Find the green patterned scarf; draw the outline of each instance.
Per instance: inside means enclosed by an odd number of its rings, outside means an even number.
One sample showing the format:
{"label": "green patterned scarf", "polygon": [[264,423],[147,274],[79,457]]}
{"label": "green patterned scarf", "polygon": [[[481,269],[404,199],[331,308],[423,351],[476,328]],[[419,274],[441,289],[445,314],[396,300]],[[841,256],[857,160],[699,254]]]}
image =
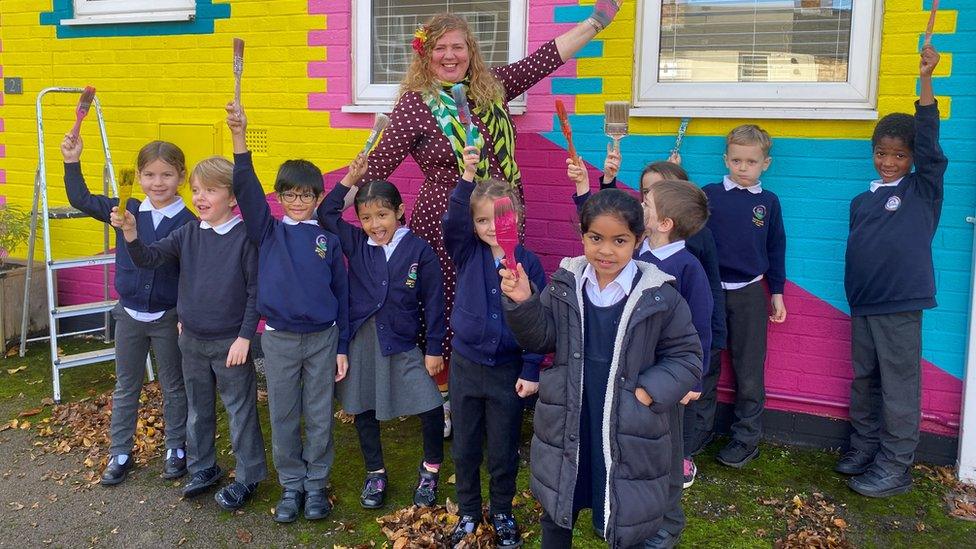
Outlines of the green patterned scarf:
{"label": "green patterned scarf", "polygon": [[[513,155],[513,145],[515,140],[514,129],[509,114],[504,107],[502,101],[498,100],[483,109],[475,108],[474,113],[481,119],[488,129],[493,141],[493,151],[501,166],[505,179],[513,184],[521,180],[520,171]],[[452,85],[444,85],[434,94],[424,94],[424,100],[450,143],[457,159],[459,171],[463,173],[463,150],[465,146],[465,128],[460,122],[457,108],[451,92]],[[488,157],[484,153],[477,169],[476,178],[481,179],[488,177]],[[484,148],[484,139],[476,126],[472,125],[472,144],[479,148]],[[468,86],[470,82],[466,79],[462,83]]]}

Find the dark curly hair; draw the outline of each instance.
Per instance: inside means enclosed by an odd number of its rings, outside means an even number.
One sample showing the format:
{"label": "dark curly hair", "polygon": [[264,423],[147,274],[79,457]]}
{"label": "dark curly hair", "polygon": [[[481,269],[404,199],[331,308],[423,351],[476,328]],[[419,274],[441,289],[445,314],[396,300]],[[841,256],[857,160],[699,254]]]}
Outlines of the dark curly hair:
{"label": "dark curly hair", "polygon": [[901,140],[910,150],[914,151],[915,120],[912,115],[904,113],[893,113],[885,116],[879,120],[875,127],[871,140],[872,148],[876,146],[882,138],[888,137]]}

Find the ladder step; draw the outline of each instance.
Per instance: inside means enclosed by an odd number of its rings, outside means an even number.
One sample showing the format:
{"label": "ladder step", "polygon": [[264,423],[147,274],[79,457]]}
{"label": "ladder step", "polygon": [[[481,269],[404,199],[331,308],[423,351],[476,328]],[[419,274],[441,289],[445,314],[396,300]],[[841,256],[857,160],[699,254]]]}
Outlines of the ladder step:
{"label": "ladder step", "polygon": [[48,215],[49,219],[67,219],[86,218],[91,216],[79,210],[69,206],[48,208]]}
{"label": "ladder step", "polygon": [[59,356],[53,361],[58,370],[61,370],[73,367],[102,362],[110,361],[115,359],[115,348],[108,348],[88,352]]}
{"label": "ladder step", "polygon": [[51,270],[55,270],[111,264],[115,262],[115,253],[109,253],[103,254],[65,259],[51,260],[49,263]]}
{"label": "ladder step", "polygon": [[90,314],[106,312],[112,310],[117,303],[117,300],[108,300],[105,301],[85,303],[74,305],[57,307],[53,309],[53,315],[55,319],[79,316]]}

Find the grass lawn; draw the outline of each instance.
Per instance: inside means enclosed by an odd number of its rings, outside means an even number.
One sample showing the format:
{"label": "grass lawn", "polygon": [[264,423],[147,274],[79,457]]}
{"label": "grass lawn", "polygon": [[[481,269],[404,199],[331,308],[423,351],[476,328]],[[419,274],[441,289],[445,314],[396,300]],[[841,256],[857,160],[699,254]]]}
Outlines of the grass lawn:
{"label": "grass lawn", "polygon": [[[836,454],[763,444],[761,457],[741,472],[717,464],[713,458],[722,441],[697,458],[699,475],[693,487],[685,492],[684,505],[689,522],[681,541],[683,547],[769,547],[792,536],[790,546],[817,546],[814,541],[823,540],[823,547],[924,547],[939,548],[976,547],[976,523],[949,517],[943,497],[950,490],[927,468],[915,468],[915,490],[905,495],[882,500],[867,499],[848,490],[842,477],[832,472]],[[275,481],[263,482],[254,501],[246,510],[254,543],[273,539],[287,544],[314,546],[382,544],[386,539],[375,519],[410,503],[421,451],[419,421],[413,418],[384,424],[383,443],[390,480],[387,508],[381,511],[365,511],[357,504],[364,470],[353,425],[336,422],[335,438],[336,456],[331,482],[338,504],[330,520],[311,523],[303,520],[285,527],[273,523],[268,513],[280,494]],[[34,344],[26,357],[0,359],[0,423],[16,417],[19,412],[39,406],[43,398],[51,396],[51,372],[44,344]],[[112,363],[77,368],[62,373],[62,398],[66,403],[111,390],[114,380]],[[516,513],[525,531],[531,532],[527,547],[537,547],[539,539],[538,514],[532,501],[522,497]],[[233,540],[243,518],[221,512],[210,502],[204,502],[203,511],[213,516],[217,529],[226,529],[226,539]],[[576,530],[574,547],[605,547],[592,533],[589,513],[582,514]],[[232,467],[225,415],[221,412],[218,451],[222,466]],[[440,499],[453,498],[453,486],[445,481],[454,473],[450,458],[442,469]],[[63,348],[70,353],[98,348],[97,341],[77,339],[64,342]],[[155,478],[138,478],[150,490],[177,491],[172,485],[159,483]],[[195,524],[179,521],[168,527],[184,529],[184,537],[193,545]],[[260,412],[271,462],[267,403],[260,403]],[[519,474],[519,493],[528,491],[527,466]],[[50,414],[50,407],[31,419],[39,420]],[[527,437],[531,429],[528,419],[522,433]],[[148,467],[158,467],[158,458]]]}

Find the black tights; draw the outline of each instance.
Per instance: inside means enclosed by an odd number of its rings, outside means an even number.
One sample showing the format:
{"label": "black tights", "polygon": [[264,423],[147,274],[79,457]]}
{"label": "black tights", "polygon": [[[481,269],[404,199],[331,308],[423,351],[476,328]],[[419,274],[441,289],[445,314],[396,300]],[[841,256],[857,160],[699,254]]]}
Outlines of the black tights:
{"label": "black tights", "polygon": [[[383,456],[379,425],[374,409],[355,415],[354,423],[357,431],[367,471],[376,471],[384,468]],[[424,461],[431,464],[439,464],[443,462],[444,454],[444,443],[443,439],[444,425],[444,417],[443,406],[438,406],[433,409],[417,415],[421,420],[424,455]]]}

